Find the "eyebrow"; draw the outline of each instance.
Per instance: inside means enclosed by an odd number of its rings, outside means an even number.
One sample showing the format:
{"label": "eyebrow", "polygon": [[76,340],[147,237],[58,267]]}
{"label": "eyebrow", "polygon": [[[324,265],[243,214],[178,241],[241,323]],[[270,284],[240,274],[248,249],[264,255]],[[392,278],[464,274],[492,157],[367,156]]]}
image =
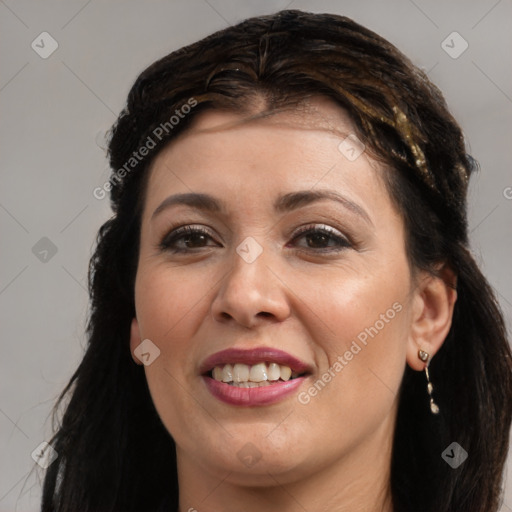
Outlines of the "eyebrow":
{"label": "eyebrow", "polygon": [[[322,200],[328,200],[335,201],[343,205],[347,209],[360,217],[373,226],[372,221],[367,213],[361,206],[342,195],[331,190],[325,189],[318,189],[316,190],[304,190],[288,193],[278,197],[273,206],[274,210],[278,213],[286,213]],[[223,203],[211,195],[202,193],[183,193],[169,196],[156,208],[152,215],[152,219],[165,210],[175,205],[183,205],[203,211],[211,213],[219,213],[226,212]]]}

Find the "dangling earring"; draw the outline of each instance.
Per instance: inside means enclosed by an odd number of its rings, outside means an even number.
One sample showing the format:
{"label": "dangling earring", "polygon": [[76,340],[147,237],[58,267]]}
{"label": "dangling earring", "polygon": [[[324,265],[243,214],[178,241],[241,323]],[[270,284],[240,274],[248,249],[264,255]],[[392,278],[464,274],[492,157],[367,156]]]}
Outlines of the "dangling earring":
{"label": "dangling earring", "polygon": [[427,390],[430,397],[430,409],[433,414],[439,414],[439,407],[434,401],[433,396],[432,398],[433,386],[431,382],[430,383],[430,378],[429,374],[428,367],[430,363],[430,355],[426,352],[422,350],[418,350],[418,355],[419,359],[426,363],[425,369],[425,373],[427,381]]}

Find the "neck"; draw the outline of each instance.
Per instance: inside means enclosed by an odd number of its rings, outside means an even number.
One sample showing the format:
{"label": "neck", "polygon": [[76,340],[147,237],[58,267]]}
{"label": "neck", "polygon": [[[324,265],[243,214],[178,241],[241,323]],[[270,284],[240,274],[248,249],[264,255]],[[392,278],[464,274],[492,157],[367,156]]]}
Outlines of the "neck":
{"label": "neck", "polygon": [[258,486],[241,485],[236,481],[234,472],[226,471],[222,474],[210,470],[190,459],[177,448],[177,456],[180,491],[180,505],[179,512],[233,512],[241,510],[248,512],[295,512],[299,511],[320,512],[327,510],[331,512],[393,512],[390,490],[390,467],[394,418],[391,417],[378,429],[371,438],[332,464],[312,474],[293,480],[288,475],[268,473],[268,480],[262,485],[261,480]]}

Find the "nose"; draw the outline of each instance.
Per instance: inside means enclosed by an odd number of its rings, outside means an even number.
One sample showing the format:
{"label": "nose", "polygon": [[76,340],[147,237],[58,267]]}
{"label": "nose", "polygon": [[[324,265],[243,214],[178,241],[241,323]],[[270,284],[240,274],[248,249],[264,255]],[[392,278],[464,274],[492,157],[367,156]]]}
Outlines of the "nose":
{"label": "nose", "polygon": [[265,322],[280,322],[286,319],[290,314],[290,306],[286,295],[287,286],[279,276],[277,265],[272,263],[264,250],[255,260],[249,263],[234,250],[230,262],[231,266],[224,278],[212,304],[212,315],[215,320],[222,323],[237,323],[249,329]]}

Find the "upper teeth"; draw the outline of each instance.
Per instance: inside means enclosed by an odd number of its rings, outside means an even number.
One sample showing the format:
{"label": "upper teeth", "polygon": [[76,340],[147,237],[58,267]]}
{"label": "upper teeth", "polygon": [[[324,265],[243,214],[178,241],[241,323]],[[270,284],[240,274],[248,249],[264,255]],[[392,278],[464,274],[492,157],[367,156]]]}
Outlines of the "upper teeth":
{"label": "upper teeth", "polygon": [[292,370],[287,366],[283,366],[276,363],[269,363],[268,366],[265,362],[261,362],[251,366],[239,363],[233,364],[227,364],[213,368],[212,375],[215,380],[227,383],[232,382],[236,383],[245,382],[253,382],[276,381],[280,379],[287,382],[291,377],[298,377],[297,373],[292,374]]}

